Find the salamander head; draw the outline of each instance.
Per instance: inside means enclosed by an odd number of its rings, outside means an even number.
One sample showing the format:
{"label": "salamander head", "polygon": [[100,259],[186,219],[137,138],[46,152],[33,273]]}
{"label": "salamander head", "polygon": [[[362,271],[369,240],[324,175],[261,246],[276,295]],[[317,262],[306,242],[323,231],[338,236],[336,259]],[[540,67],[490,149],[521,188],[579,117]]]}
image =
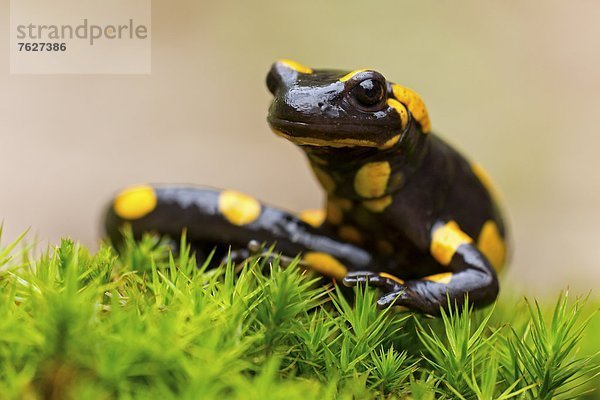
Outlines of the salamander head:
{"label": "salamander head", "polygon": [[282,60],[274,63],[267,77],[267,87],[274,96],[269,110],[268,121],[274,132],[299,145],[323,147],[364,147],[386,149],[395,146],[409,129],[412,122],[416,121],[422,132],[426,133],[429,129],[429,121],[425,107],[418,95],[407,88],[388,82],[382,74],[371,69],[365,69],[350,71],[328,70],[315,70],[290,60]]}

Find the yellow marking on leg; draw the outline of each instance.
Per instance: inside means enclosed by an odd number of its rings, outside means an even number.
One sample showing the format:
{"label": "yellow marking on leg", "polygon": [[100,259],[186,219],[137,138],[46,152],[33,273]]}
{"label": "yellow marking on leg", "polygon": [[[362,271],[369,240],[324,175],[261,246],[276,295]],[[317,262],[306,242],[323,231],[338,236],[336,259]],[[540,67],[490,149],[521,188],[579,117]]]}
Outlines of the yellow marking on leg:
{"label": "yellow marking on leg", "polygon": [[399,284],[404,284],[404,280],[401,279],[391,274],[383,272],[382,272],[378,275],[384,278],[387,278],[392,280]]}
{"label": "yellow marking on leg", "polygon": [[332,177],[324,171],[315,165],[311,163],[311,167],[317,179],[321,185],[327,193],[333,193],[336,187],[336,183]]}
{"label": "yellow marking on leg", "polygon": [[123,219],[132,220],[138,219],[148,214],[154,210],[157,204],[157,198],[154,190],[151,186],[145,185],[141,185],[128,188],[119,193],[116,197],[113,204],[113,208],[116,214]]}
{"label": "yellow marking on leg", "polygon": [[500,271],[505,264],[506,256],[506,245],[499,231],[496,223],[491,220],[487,220],[484,224],[480,232],[477,244],[478,249],[485,255],[496,271]]}
{"label": "yellow marking on leg", "polygon": [[378,240],[376,243],[376,248],[377,252],[382,254],[385,255],[389,255],[393,254],[394,250],[393,246],[389,241],[385,240]]}
{"label": "yellow marking on leg", "polygon": [[313,69],[309,67],[303,65],[295,61],[287,59],[283,59],[278,61],[280,63],[297,72],[305,74],[311,74],[313,73]]}
{"label": "yellow marking on leg", "polygon": [[341,83],[342,82],[345,82],[351,79],[357,74],[367,71],[371,70],[369,69],[356,69],[358,70],[354,70],[348,73],[339,79]]}
{"label": "yellow marking on leg", "polygon": [[251,196],[232,190],[225,190],[219,194],[218,205],[219,210],[230,223],[240,226],[251,223],[259,217],[261,212],[261,206],[259,202]]}
{"label": "yellow marking on leg", "polygon": [[432,238],[430,247],[430,251],[432,255],[437,261],[443,265],[449,265],[453,256],[460,245],[472,243],[471,237],[461,230],[458,224],[454,221],[449,221],[444,225],[434,230],[432,234]]}
{"label": "yellow marking on leg", "polygon": [[452,279],[453,273],[449,272],[445,272],[447,273],[441,273],[427,276],[421,279],[425,280],[439,283],[444,284],[448,284],[450,283]]}
{"label": "yellow marking on leg", "polygon": [[299,213],[298,216],[302,221],[316,228],[322,225],[325,220],[325,211],[321,209],[311,209],[307,210],[304,210]]}
{"label": "yellow marking on leg", "polygon": [[394,99],[388,99],[387,102],[388,106],[394,108],[399,115],[400,116],[401,124],[402,129],[404,130],[407,126],[409,117],[408,116],[408,112],[405,105],[399,102],[398,100]]}
{"label": "yellow marking on leg", "polygon": [[372,212],[378,213],[382,212],[391,204],[393,200],[391,194],[383,197],[375,199],[362,201],[362,204],[365,208]]}
{"label": "yellow marking on leg", "polygon": [[354,181],[354,188],[356,193],[365,198],[371,198],[383,196],[386,191],[387,185],[391,172],[391,167],[388,161],[379,161],[364,164],[357,172]]}
{"label": "yellow marking on leg", "polygon": [[347,268],[338,260],[329,254],[320,252],[308,252],[303,256],[302,260],[313,270],[320,274],[340,279],[346,276],[347,272]]}
{"label": "yellow marking on leg", "polygon": [[363,243],[364,239],[362,235],[358,230],[358,229],[350,225],[342,225],[338,230],[338,235],[344,240],[352,243],[359,244]]}
{"label": "yellow marking on leg", "polygon": [[326,211],[326,220],[330,223],[334,225],[338,225],[342,222],[343,218],[343,212],[341,208],[334,202],[330,201],[327,202]]}
{"label": "yellow marking on leg", "polygon": [[430,121],[427,109],[423,101],[417,93],[412,90],[397,84],[393,84],[392,88],[394,96],[397,100],[405,105],[415,119],[421,126],[423,133],[428,133],[430,130]]}

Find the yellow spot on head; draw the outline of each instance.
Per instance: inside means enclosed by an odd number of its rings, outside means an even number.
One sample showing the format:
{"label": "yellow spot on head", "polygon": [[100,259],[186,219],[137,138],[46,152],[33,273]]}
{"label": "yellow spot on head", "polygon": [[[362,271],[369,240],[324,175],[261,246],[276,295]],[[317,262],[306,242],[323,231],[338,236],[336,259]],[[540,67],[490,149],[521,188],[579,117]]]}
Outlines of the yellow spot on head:
{"label": "yellow spot on head", "polygon": [[408,123],[408,112],[405,106],[405,105],[394,99],[388,99],[387,102],[388,106],[394,108],[399,115],[401,120],[401,126],[403,130],[405,129]]}
{"label": "yellow spot on head", "polygon": [[430,251],[432,255],[437,261],[443,265],[449,265],[453,256],[460,245],[465,244],[472,243],[472,239],[460,229],[459,225],[454,221],[450,221],[434,230],[432,234],[432,238],[430,247]]}
{"label": "yellow spot on head", "polygon": [[367,163],[360,168],[356,174],[354,181],[354,188],[356,193],[365,198],[371,198],[383,196],[385,194],[391,171],[391,167],[388,161],[380,161]]}
{"label": "yellow spot on head", "polygon": [[404,284],[404,280],[401,279],[391,274],[383,272],[382,272],[378,275],[384,278],[387,278],[392,280],[399,284]]}
{"label": "yellow spot on head", "polygon": [[383,144],[379,148],[383,150],[388,149],[392,147],[398,143],[400,139],[401,134],[397,134],[399,135],[394,136]]}
{"label": "yellow spot on head", "polygon": [[324,210],[320,209],[313,209],[309,210],[305,210],[299,213],[299,218],[304,222],[314,227],[318,227],[322,225],[325,219],[325,214]]}
{"label": "yellow spot on head", "polygon": [[505,263],[506,257],[506,245],[501,235],[495,222],[491,220],[489,220],[484,223],[479,236],[477,244],[478,249],[486,256],[488,260],[497,271],[501,270]]}
{"label": "yellow spot on head", "polygon": [[377,142],[364,139],[343,138],[335,139],[323,139],[315,137],[302,137],[290,135],[278,129],[271,127],[272,131],[277,135],[284,138],[297,145],[307,145],[319,147],[331,147],[335,148],[358,147],[380,148],[381,144]]}
{"label": "yellow spot on head", "polygon": [[324,171],[316,166],[316,165],[311,163],[311,167],[317,179],[321,185],[327,193],[333,193],[336,187],[336,183],[332,177]]}
{"label": "yellow spot on head", "polygon": [[421,126],[423,133],[428,133],[430,130],[430,121],[427,109],[424,103],[418,94],[410,89],[393,83],[392,88],[394,96],[397,100],[405,105],[415,119]]}
{"label": "yellow spot on head", "polygon": [[303,256],[302,260],[313,270],[320,274],[340,279],[346,276],[347,270],[345,266],[340,261],[328,254],[320,252],[308,252]]}
{"label": "yellow spot on head", "polygon": [[230,223],[240,226],[248,224],[254,221],[259,217],[261,210],[260,203],[255,199],[245,194],[231,190],[225,190],[219,194],[218,206],[219,210]]}
{"label": "yellow spot on head", "polygon": [[362,205],[371,212],[375,212],[377,213],[382,212],[391,204],[393,200],[391,194],[383,197],[375,199],[362,201]]}
{"label": "yellow spot on head", "polygon": [[338,234],[340,238],[346,241],[351,243],[360,244],[364,241],[363,237],[359,231],[354,227],[350,225],[343,225],[338,229]]}
{"label": "yellow spot on head", "polygon": [[295,61],[287,59],[283,59],[278,61],[280,63],[300,73],[308,74],[312,74],[313,70],[309,67],[303,65]]}
{"label": "yellow spot on head", "polygon": [[358,69],[348,73],[342,77],[340,78],[340,82],[345,82],[349,80],[357,74],[370,70],[371,69]]}
{"label": "yellow spot on head", "polygon": [[424,277],[423,279],[426,280],[439,283],[446,284],[450,283],[453,275],[450,271],[445,273],[441,273]]}
{"label": "yellow spot on head", "polygon": [[118,194],[114,201],[113,208],[116,214],[120,217],[129,220],[138,219],[148,214],[154,210],[157,204],[157,199],[154,190],[151,186],[143,185],[128,188]]}

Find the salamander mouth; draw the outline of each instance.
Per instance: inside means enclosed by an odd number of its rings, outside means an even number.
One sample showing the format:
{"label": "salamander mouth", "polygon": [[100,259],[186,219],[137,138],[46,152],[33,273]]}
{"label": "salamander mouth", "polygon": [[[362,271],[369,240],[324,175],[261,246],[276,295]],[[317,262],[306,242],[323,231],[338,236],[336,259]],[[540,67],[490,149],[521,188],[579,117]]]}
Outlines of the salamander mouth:
{"label": "salamander mouth", "polygon": [[274,117],[269,117],[268,122],[272,129],[276,134],[285,138],[296,144],[303,145],[341,147],[354,147],[358,146],[371,147],[379,147],[383,145],[395,135],[398,135],[401,131],[401,124],[389,125],[391,124],[347,123],[311,123],[286,120]]}

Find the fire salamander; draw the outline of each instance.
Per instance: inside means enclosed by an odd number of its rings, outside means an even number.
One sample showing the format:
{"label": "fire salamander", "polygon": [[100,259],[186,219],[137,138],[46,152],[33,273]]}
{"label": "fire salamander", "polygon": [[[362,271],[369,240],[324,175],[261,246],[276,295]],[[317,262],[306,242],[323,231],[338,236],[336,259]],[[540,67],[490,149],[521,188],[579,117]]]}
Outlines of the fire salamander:
{"label": "fire salamander", "polygon": [[275,62],[268,74],[266,83],[273,96],[267,121],[275,133],[297,145],[305,152],[313,172],[326,193],[326,205],[322,211],[306,211],[297,215],[263,204],[250,196],[236,191],[193,187],[145,185],[128,188],[114,198],[106,215],[106,229],[111,239],[118,240],[120,227],[128,222],[137,236],[146,230],[177,237],[185,227],[189,241],[200,244],[229,246],[243,256],[250,241],[275,243],[275,251],[291,258],[301,253],[301,265],[351,286],[366,282],[380,289],[378,307],[398,306],[418,312],[436,315],[449,301],[463,303],[466,293],[472,305],[482,306],[494,301],[499,291],[497,273],[504,265],[507,251],[505,226],[488,178],[480,166],[472,163],[430,131],[430,120],[424,103],[414,91],[386,80],[382,74],[370,69],[347,71],[313,69],[289,60]]}

